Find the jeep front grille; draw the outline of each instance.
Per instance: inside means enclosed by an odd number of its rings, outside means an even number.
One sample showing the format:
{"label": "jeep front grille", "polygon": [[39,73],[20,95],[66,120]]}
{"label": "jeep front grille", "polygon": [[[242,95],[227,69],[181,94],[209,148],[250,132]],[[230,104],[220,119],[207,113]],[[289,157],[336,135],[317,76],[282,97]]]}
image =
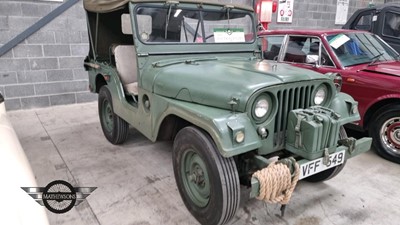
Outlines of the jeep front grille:
{"label": "jeep front grille", "polygon": [[278,105],[278,109],[275,122],[274,147],[274,149],[280,149],[284,147],[288,116],[289,112],[294,109],[304,109],[310,107],[312,104],[312,94],[314,89],[314,85],[306,85],[302,86],[280,90],[277,93]]}

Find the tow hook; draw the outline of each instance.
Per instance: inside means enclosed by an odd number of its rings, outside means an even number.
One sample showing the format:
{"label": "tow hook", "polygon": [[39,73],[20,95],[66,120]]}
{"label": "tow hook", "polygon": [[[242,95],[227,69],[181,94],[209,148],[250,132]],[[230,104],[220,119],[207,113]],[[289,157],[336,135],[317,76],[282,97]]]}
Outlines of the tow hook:
{"label": "tow hook", "polygon": [[348,150],[351,155],[354,152],[356,144],[356,139],[352,137],[349,138],[343,139],[338,141],[338,144],[341,145],[348,147]]}

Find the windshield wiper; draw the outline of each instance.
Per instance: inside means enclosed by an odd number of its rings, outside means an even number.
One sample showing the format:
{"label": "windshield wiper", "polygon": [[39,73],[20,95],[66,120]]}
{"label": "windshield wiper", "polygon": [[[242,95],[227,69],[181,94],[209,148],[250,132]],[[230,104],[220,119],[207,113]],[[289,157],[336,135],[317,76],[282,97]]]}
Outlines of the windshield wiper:
{"label": "windshield wiper", "polygon": [[400,61],[400,53],[396,53],[395,59],[396,57],[397,61]]}
{"label": "windshield wiper", "polygon": [[218,60],[218,58],[216,57],[207,57],[205,58],[197,58],[187,59],[181,60],[183,59],[164,60],[152,63],[152,66],[155,67],[163,67],[178,64],[182,63],[195,65],[197,62],[206,61],[211,61]]}
{"label": "windshield wiper", "polygon": [[377,62],[379,59],[384,53],[384,52],[381,53],[375,56],[371,59],[372,61],[367,65],[370,66]]}

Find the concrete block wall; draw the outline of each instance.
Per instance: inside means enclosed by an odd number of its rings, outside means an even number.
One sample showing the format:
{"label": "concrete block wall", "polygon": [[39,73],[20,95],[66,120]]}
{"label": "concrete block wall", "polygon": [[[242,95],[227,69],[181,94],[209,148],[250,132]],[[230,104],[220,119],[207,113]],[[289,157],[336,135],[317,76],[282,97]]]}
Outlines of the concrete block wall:
{"label": "concrete block wall", "polygon": [[[88,92],[88,77],[83,68],[83,60],[89,50],[85,15],[82,0],[78,3],[4,55],[0,57],[0,90],[5,96],[7,110],[24,109],[85,102],[97,100],[97,96]],[[0,0],[0,46],[6,43],[21,32],[60,5],[61,3],[57,2],[33,0]],[[276,15],[272,15],[274,21],[270,24],[270,29],[289,28],[338,28],[342,27],[334,24],[337,0],[294,0],[294,11],[293,24],[276,24]],[[350,0],[349,17],[356,9],[366,7],[373,0]],[[223,0],[219,2],[253,5],[251,0]],[[373,3],[378,5],[388,1],[400,4],[400,0],[374,0]]]}
{"label": "concrete block wall", "polygon": [[[98,97],[88,92],[88,78],[87,73],[83,68],[83,61],[88,51],[88,38],[86,24],[86,18],[81,1],[80,1],[54,20],[15,47],[0,58],[0,89],[6,100],[6,106],[8,110],[24,109],[94,101]],[[0,46],[4,44],[46,15],[61,4],[60,2],[40,1],[8,1],[0,0]]]}

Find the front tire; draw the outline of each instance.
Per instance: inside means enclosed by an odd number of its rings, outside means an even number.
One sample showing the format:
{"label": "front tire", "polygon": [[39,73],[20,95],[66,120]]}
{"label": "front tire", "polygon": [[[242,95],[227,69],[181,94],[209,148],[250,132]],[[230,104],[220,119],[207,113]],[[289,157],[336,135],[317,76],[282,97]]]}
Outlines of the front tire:
{"label": "front tire", "polygon": [[187,208],[191,213],[201,224],[214,225],[221,225],[226,223],[233,218],[239,206],[240,198],[240,187],[238,173],[233,157],[227,158],[222,157],[218,151],[213,141],[209,135],[203,131],[195,127],[186,127],[179,131],[174,141],[173,148],[173,162],[175,178],[182,199]]}
{"label": "front tire", "polygon": [[373,140],[373,145],[378,154],[384,158],[391,161],[396,163],[400,163],[400,106],[396,105],[394,106],[392,105],[385,108],[374,115],[374,120],[371,125],[369,129],[369,133]]}
{"label": "front tire", "polygon": [[111,94],[107,86],[105,85],[100,88],[98,99],[98,108],[100,121],[103,132],[107,140],[111,143],[116,145],[121,144],[125,141],[128,135],[129,125],[127,122],[114,113],[113,109],[112,98]]}
{"label": "front tire", "polygon": [[[342,171],[345,166],[347,160],[346,159],[343,163],[335,167],[328,169],[317,174],[313,175],[309,177],[304,178],[306,181],[314,183],[321,182],[331,179],[337,175]],[[339,136],[339,140],[342,139],[344,139],[348,137],[346,132],[343,126],[340,127]]]}

